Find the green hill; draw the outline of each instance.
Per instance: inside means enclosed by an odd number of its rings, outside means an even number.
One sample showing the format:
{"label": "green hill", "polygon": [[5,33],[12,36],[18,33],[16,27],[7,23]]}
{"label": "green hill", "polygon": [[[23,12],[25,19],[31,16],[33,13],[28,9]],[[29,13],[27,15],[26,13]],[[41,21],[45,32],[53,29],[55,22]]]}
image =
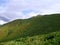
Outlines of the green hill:
{"label": "green hill", "polygon": [[[50,15],[44,15],[44,16],[41,16],[39,15],[28,19],[18,19],[3,25],[4,25],[0,26],[0,42],[7,42],[7,41],[12,41],[12,40],[15,40],[20,38],[25,38],[26,39],[26,37],[31,38],[32,37],[34,38],[34,37],[41,36],[41,37],[39,37],[39,38],[43,38],[43,40],[46,35],[49,35],[50,33],[52,33],[52,35],[55,34],[53,32],[55,32],[56,34],[59,34],[60,33],[59,31],[60,31],[60,14],[50,14]],[[56,32],[57,32],[57,33]],[[59,33],[58,32],[59,32]],[[59,36],[60,36],[60,35]],[[37,38],[38,39],[38,38]],[[55,38],[54,39],[55,39]],[[39,41],[39,40],[38,40]],[[13,42],[14,42],[14,41]],[[43,42],[44,43],[44,42]],[[31,45],[31,44],[30,45]],[[43,45],[43,44],[42,45]]]}
{"label": "green hill", "polygon": [[39,35],[33,36],[31,37],[19,38],[15,40],[4,42],[0,43],[0,45],[60,45],[60,30],[59,32],[55,32],[47,34]]}

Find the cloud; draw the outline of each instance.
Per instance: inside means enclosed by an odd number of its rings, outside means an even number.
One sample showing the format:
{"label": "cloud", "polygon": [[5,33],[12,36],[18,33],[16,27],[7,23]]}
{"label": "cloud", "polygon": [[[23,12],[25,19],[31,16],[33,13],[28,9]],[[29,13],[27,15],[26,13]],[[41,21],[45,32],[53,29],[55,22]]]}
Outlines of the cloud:
{"label": "cloud", "polygon": [[8,19],[10,20],[8,21],[13,20],[19,18],[25,19],[23,18],[29,18],[33,16],[36,16],[38,14],[47,14],[56,13],[60,13],[60,0],[4,0],[5,2],[6,3],[2,3],[0,4],[4,4],[0,6],[0,16],[4,17]]}
{"label": "cloud", "polygon": [[0,25],[4,25],[2,24],[8,23],[2,20],[0,20]]}

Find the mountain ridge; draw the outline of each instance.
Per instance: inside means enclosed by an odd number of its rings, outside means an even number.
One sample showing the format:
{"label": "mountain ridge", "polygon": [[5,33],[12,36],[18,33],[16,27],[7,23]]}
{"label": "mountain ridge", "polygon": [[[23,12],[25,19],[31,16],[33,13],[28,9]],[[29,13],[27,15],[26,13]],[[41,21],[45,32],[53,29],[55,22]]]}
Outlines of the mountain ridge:
{"label": "mountain ridge", "polygon": [[21,19],[15,20],[6,24],[2,25],[0,28],[0,34],[4,34],[2,35],[0,35],[0,41],[2,41],[6,40],[4,41],[16,39],[22,37],[32,36],[37,35],[45,34],[53,32],[60,31],[60,14],[52,14],[50,15],[38,16],[27,19]]}

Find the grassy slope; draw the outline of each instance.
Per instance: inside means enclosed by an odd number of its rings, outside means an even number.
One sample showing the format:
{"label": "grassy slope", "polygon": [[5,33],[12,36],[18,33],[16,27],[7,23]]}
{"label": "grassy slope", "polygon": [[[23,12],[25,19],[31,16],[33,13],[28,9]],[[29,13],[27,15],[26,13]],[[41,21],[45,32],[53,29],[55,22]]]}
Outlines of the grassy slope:
{"label": "grassy slope", "polygon": [[17,39],[19,36],[20,38],[29,36],[30,37],[38,35],[45,34],[53,32],[60,31],[60,14],[53,14],[48,16],[47,15],[43,16],[38,16],[27,19],[23,20],[22,19],[20,20],[16,20],[7,24],[4,25],[0,27],[0,41],[6,41],[14,39]]}
{"label": "grassy slope", "polygon": [[34,36],[30,37],[26,36],[28,37],[17,39],[12,41],[4,42],[0,43],[0,45],[60,45],[60,30],[59,32],[55,32],[47,34],[39,35]]}

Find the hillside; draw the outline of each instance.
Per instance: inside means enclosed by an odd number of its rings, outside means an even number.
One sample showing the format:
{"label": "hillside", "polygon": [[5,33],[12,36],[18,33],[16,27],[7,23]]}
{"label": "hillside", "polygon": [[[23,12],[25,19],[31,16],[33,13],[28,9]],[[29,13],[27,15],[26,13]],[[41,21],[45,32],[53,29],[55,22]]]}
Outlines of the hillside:
{"label": "hillside", "polygon": [[0,45],[60,45],[60,30],[59,32],[55,32],[46,34],[33,36],[31,37],[19,38],[15,40],[4,42],[0,43]]}
{"label": "hillside", "polygon": [[57,34],[60,30],[60,14],[51,14],[49,15],[39,16],[38,14],[38,16],[27,19],[18,19],[8,23],[4,25],[0,26],[0,42],[6,41],[5,42],[7,41],[14,40],[15,40],[19,38],[34,37],[32,36],[43,35],[50,33],[57,32]]}

